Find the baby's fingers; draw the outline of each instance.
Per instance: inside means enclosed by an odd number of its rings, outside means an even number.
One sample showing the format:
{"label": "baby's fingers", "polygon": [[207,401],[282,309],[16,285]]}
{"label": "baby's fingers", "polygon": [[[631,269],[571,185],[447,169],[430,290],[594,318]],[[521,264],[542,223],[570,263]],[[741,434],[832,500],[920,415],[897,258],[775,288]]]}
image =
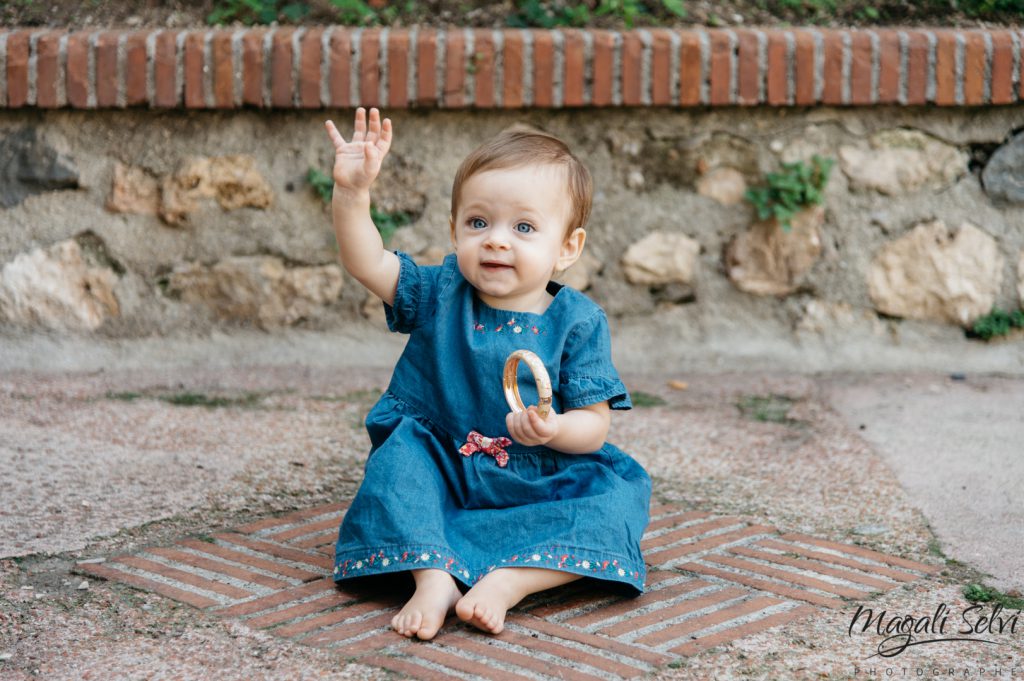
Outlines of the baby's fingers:
{"label": "baby's fingers", "polygon": [[336,149],[344,147],[346,143],[334,124],[331,120],[326,120],[325,125],[328,134],[332,142]]}

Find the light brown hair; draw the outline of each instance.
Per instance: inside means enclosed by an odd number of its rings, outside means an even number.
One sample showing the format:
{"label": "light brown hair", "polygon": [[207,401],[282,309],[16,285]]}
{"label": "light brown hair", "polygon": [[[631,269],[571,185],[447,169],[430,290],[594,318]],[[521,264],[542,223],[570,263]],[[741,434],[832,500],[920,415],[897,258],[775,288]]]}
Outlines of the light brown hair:
{"label": "light brown hair", "polygon": [[456,217],[462,186],[472,175],[489,170],[517,168],[530,165],[548,164],[565,168],[571,209],[565,234],[566,239],[576,228],[585,226],[590,216],[593,192],[593,180],[587,167],[573,155],[567,145],[556,137],[526,124],[516,123],[473,150],[460,164],[453,183],[451,210],[452,220]]}

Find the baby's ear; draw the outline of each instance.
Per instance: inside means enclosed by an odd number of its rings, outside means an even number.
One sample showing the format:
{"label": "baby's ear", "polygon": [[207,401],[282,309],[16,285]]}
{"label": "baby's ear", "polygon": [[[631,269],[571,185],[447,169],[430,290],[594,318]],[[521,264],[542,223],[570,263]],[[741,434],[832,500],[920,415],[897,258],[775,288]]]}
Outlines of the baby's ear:
{"label": "baby's ear", "polygon": [[586,238],[585,228],[579,227],[572,231],[563,243],[560,249],[560,253],[556,269],[559,271],[564,271],[574,264],[579,258],[582,253]]}
{"label": "baby's ear", "polygon": [[455,228],[454,217],[450,215],[449,218],[450,233],[450,237],[453,247],[455,244]]}

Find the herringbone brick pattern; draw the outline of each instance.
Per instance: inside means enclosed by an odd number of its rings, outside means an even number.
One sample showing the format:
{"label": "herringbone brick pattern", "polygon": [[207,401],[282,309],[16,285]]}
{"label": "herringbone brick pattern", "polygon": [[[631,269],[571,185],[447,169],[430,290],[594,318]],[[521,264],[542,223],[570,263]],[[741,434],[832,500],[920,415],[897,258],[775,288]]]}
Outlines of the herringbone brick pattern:
{"label": "herringbone brick pattern", "polygon": [[329,648],[364,663],[422,679],[480,678],[495,679],[607,679],[635,677],[702,650],[806,616],[820,607],[840,607],[849,599],[864,600],[935,571],[935,567],[855,546],[798,534],[781,534],[769,526],[656,504],[642,546],[649,569],[646,594],[634,599],[623,598],[584,580],[528,598],[510,612],[501,635],[486,635],[452,618],[432,641],[409,640],[389,630],[389,621],[403,602],[403,595],[356,593],[336,588],[331,577],[333,547],[345,503],[314,508],[256,522],[213,536],[211,542],[184,538],[174,545],[77,565],[79,572],[132,585],[304,644]]}

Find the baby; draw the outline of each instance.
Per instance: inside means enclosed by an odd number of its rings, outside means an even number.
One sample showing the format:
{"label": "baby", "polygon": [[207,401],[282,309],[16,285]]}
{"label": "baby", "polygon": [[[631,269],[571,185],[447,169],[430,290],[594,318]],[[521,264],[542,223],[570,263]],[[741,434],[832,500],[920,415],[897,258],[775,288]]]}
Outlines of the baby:
{"label": "baby", "polygon": [[[364,479],[339,529],[334,574],[337,583],[374,574],[409,572],[416,590],[390,624],[403,636],[432,639],[453,610],[462,620],[494,635],[503,631],[506,611],[530,594],[586,577],[642,594],[646,573],[639,542],[647,523],[651,483],[646,471],[629,455],[606,442],[611,409],[630,409],[629,395],[611,362],[607,319],[602,309],[583,294],[550,278],[578,261],[584,246],[593,184],[587,168],[555,137],[524,126],[513,126],[474,151],[460,166],[454,182],[449,228],[454,251],[438,266],[418,266],[406,253],[387,251],[370,216],[370,190],[393,140],[391,121],[361,107],[356,110],[353,139],[347,143],[330,120],[325,127],[335,150],[332,218],[344,268],[383,302],[389,329],[411,335],[388,388],[365,420],[371,443]],[[537,390],[529,380],[520,387],[527,411],[510,411],[504,400],[501,375],[507,355],[521,347],[536,352],[552,377],[553,406],[544,419],[536,410]]]}

